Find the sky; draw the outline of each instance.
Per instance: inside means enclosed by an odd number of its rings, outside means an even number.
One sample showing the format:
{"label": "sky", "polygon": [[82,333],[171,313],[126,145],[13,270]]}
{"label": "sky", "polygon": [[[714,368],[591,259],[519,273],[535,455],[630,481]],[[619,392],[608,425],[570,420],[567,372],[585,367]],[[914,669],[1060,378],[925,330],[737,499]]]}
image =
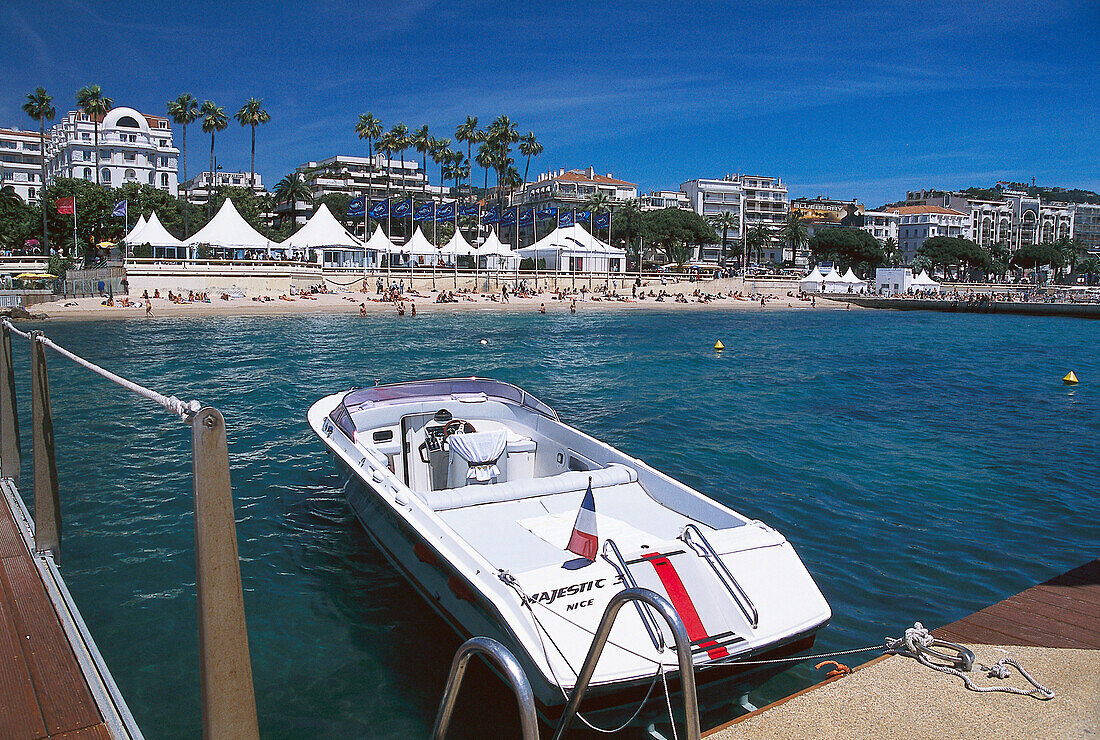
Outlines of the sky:
{"label": "sky", "polygon": [[[639,184],[639,191],[676,188],[689,179],[739,173],[780,176],[794,197],[856,198],[870,207],[904,198],[907,189],[985,187],[1004,179],[1100,190],[1100,1],[1071,2],[769,2],[492,3],[398,2],[91,2],[87,0],[7,0],[1,5],[0,126],[34,127],[19,106],[36,86],[46,87],[59,111],[73,109],[76,89],[95,82],[118,104],[165,116],[165,102],[184,92],[222,104],[231,116],[249,96],[262,98],[272,120],[257,132],[256,167],[268,188],[303,162],[367,151],[352,129],[360,113],[371,112],[388,127],[398,122],[449,138],[468,114],[484,124],[505,113],[546,147],[530,166],[530,179],[550,169],[587,167]],[[249,170],[249,130],[235,123],[215,141],[224,170]],[[188,172],[209,168],[209,136],[190,126]]]}

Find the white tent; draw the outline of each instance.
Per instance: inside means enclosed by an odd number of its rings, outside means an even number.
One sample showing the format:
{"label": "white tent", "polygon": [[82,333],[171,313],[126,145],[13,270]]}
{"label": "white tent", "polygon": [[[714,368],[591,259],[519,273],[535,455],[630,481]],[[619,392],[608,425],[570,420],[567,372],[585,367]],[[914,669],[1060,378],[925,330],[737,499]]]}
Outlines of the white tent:
{"label": "white tent", "polygon": [[258,232],[245,221],[236,210],[230,198],[226,198],[218,213],[198,232],[185,241],[190,246],[205,244],[218,248],[229,250],[262,249],[266,251],[272,245],[271,241]]}
{"label": "white tent", "polygon": [[400,250],[393,244],[385,234],[380,224],[363,246],[366,254],[366,258],[370,266],[376,267],[380,267],[382,263],[382,255],[387,254],[395,254]]}
{"label": "white tent", "polygon": [[178,240],[165,229],[155,212],[152,212],[140,231],[133,237],[134,231],[127,239],[127,243],[131,248],[138,245],[150,245],[152,249],[153,258],[172,259],[181,259],[189,256],[189,250],[182,241]]}
{"label": "white tent", "polygon": [[536,243],[517,252],[522,257],[545,261],[546,269],[564,271],[614,272],[623,272],[625,267],[625,251],[615,248],[592,235],[581,226],[575,224],[569,227],[558,228]]}
{"label": "white tent", "polygon": [[848,292],[849,285],[834,267],[821,279],[825,286],[825,292],[833,293]]}
{"label": "white tent", "polygon": [[927,270],[923,270],[920,274],[915,277],[909,285],[909,288],[915,291],[941,291],[941,284],[932,279]]}
{"label": "white tent", "polygon": [[135,241],[135,238],[146,225],[147,221],[143,215],[140,215],[137,222],[127,235],[123,239],[126,243],[131,244],[140,243]]}
{"label": "white tent", "polygon": [[456,229],[450,240],[442,247],[442,254],[452,259],[456,256],[468,256],[478,253],[464,237],[460,229]]}
{"label": "white tent", "polygon": [[417,226],[412,237],[403,245],[398,248],[398,252],[402,255],[402,259],[407,259],[413,264],[430,264],[440,256],[441,250],[427,239],[422,232],[421,227]]}
{"label": "white tent", "polygon": [[854,273],[851,266],[842,278],[842,279],[850,288],[850,292],[855,293],[859,292],[867,287],[866,281],[860,280]]}
{"label": "white tent", "polygon": [[513,269],[517,267],[520,259],[520,254],[501,242],[495,231],[491,230],[489,235],[473,253],[477,255],[486,257],[486,267],[498,269]]}
{"label": "white tent", "polygon": [[339,223],[328,209],[326,204],[322,203],[316,213],[296,232],[274,248],[286,251],[302,250],[312,252],[320,257],[321,265],[328,267],[362,267],[364,255],[363,244]]}
{"label": "white tent", "polygon": [[811,272],[799,281],[800,290],[807,292],[820,292],[822,288],[822,283],[825,277],[816,265]]}

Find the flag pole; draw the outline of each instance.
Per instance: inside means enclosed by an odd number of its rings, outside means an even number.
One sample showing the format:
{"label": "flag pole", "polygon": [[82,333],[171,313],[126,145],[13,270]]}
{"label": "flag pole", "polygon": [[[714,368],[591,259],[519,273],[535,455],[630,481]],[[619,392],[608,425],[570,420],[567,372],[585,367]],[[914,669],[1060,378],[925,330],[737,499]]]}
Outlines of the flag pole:
{"label": "flag pole", "polygon": [[73,199],[73,222],[74,244],[74,255],[78,254],[79,248],[77,232],[77,217],[76,213],[77,209],[77,199],[74,192]]}

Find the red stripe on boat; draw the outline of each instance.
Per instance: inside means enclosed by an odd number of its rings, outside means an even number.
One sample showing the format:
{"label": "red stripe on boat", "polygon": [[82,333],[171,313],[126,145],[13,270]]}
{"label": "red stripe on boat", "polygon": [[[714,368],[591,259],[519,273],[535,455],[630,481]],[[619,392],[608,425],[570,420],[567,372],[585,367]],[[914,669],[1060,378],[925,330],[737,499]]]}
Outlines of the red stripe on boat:
{"label": "red stripe on boat", "polygon": [[717,646],[715,640],[705,639],[709,636],[700,618],[692,600],[677,571],[668,558],[657,552],[643,554],[640,556],[653,566],[673,606],[683,621],[690,640],[698,643],[699,647],[705,649],[711,659],[725,657],[729,654],[725,647]]}

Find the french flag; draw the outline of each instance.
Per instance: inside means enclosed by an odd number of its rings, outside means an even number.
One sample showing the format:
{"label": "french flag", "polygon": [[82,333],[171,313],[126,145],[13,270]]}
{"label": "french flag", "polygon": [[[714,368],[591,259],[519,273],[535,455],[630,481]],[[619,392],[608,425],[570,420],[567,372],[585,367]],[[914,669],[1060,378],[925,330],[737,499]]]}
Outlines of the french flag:
{"label": "french flag", "polygon": [[586,493],[582,501],[567,548],[567,550],[591,561],[596,559],[598,548],[598,540],[594,500],[590,479]]}

